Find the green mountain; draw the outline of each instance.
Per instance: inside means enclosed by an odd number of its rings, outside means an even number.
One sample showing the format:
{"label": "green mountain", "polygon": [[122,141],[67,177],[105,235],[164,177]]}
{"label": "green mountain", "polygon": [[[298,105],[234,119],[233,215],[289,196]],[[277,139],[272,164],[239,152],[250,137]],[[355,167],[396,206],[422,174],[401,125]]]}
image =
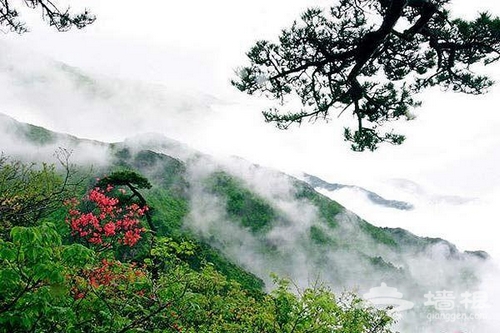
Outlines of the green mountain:
{"label": "green mountain", "polygon": [[72,150],[74,162],[82,165],[93,163],[95,175],[104,175],[112,171],[125,168],[137,170],[149,179],[154,187],[143,192],[152,210],[153,222],[161,234],[176,238],[196,239],[199,251],[191,263],[195,267],[210,261],[225,275],[241,283],[246,288],[256,292],[270,286],[270,274],[274,273],[291,278],[300,288],[323,280],[337,290],[354,289],[362,293],[384,283],[398,288],[407,299],[422,307],[424,294],[430,290],[472,290],[480,281],[481,271],[488,263],[488,255],[483,252],[461,252],[452,244],[442,239],[418,237],[402,229],[376,227],[315,190],[311,185],[275,170],[267,169],[238,158],[219,160],[195,151],[178,142],[159,136],[145,136],[111,144],[90,141],[51,132],[43,128],[17,122],[5,116],[0,116],[0,128],[4,145],[0,149],[16,158],[33,159],[41,158],[40,152],[54,151],[59,145]]}

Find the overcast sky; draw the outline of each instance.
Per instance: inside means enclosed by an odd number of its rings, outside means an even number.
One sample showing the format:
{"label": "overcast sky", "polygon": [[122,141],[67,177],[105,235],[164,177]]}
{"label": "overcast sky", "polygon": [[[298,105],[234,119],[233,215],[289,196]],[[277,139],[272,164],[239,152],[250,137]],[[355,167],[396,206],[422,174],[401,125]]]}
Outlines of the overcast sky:
{"label": "overcast sky", "polygon": [[[425,105],[415,111],[418,117],[414,121],[395,125],[409,138],[402,147],[385,146],[375,153],[352,153],[341,137],[343,123],[349,119],[349,114],[329,123],[306,124],[283,133],[263,121],[260,112],[267,101],[251,99],[236,91],[229,83],[235,67],[245,64],[245,53],[256,39],[272,39],[308,6],[327,6],[332,2],[321,0],[187,1],[73,0],[75,9],[83,3],[98,16],[95,24],[83,30],[57,34],[41,23],[37,12],[22,11],[32,31],[22,36],[8,34],[2,37],[36,57],[41,54],[80,68],[92,75],[159,83],[175,91],[214,96],[219,101],[210,105],[210,114],[176,129],[164,134],[186,142],[196,148],[216,154],[239,155],[258,163],[291,172],[306,171],[331,181],[362,185],[392,199],[407,199],[421,205],[414,213],[403,215],[389,211],[372,210],[348,195],[344,195],[345,204],[378,225],[402,226],[421,235],[438,236],[449,239],[464,249],[482,248],[500,255],[500,249],[496,246],[495,219],[500,202],[500,117],[498,110],[500,86],[494,87],[489,95],[474,97],[442,92],[438,89],[421,95]],[[22,121],[32,122],[57,130],[85,137],[108,141],[121,140],[128,136],[142,132],[159,132],[168,127],[168,120],[161,111],[141,117],[140,112],[120,120],[119,125],[109,121],[104,128],[94,125],[95,113],[54,116],[34,108],[24,112],[13,107],[9,110],[0,110]],[[493,0],[470,1],[454,0],[454,13],[471,18],[475,12],[487,9],[500,16],[500,4]],[[439,195],[457,196],[474,199],[461,206],[431,199]],[[419,195],[412,193],[400,183],[390,182],[394,178],[414,181],[423,188]],[[500,65],[489,66],[489,73],[500,82]],[[77,125],[70,120],[79,118]],[[130,118],[130,126],[123,125]]]}

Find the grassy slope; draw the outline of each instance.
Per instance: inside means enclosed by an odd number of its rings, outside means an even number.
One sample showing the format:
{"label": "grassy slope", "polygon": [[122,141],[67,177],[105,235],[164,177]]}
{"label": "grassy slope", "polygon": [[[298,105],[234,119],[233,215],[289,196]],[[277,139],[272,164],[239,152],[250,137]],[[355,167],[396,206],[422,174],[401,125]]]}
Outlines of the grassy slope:
{"label": "grassy slope", "polygon": [[[186,166],[181,162],[168,156],[145,150],[134,154],[124,144],[110,145],[116,156],[112,169],[123,168],[137,169],[149,178],[154,185],[153,189],[143,192],[149,203],[154,209],[154,221],[162,235],[167,235],[175,239],[193,239],[198,245],[197,255],[190,260],[193,267],[198,267],[204,262],[211,262],[226,276],[241,283],[247,289],[257,292],[263,289],[263,282],[259,278],[236,265],[219,251],[209,245],[207,241],[200,240],[189,231],[183,228],[183,220],[189,212],[189,184],[185,178]],[[212,193],[225,201],[228,216],[235,222],[257,234],[267,232],[272,226],[273,221],[286,219],[277,208],[248,188],[244,182],[224,172],[215,172],[207,181],[205,185]],[[311,245],[319,249],[334,248],[346,251],[358,251],[348,241],[349,235],[332,236],[332,231],[340,227],[335,216],[345,210],[342,206],[317,192],[310,186],[294,179],[297,199],[310,201],[316,207],[323,225],[312,225],[309,230],[308,237]],[[428,246],[444,240],[418,237],[402,229],[378,228],[359,218],[359,229],[375,243],[391,248],[395,252],[402,251],[421,252]],[[35,126],[23,125],[18,132],[24,140],[41,145],[51,142],[60,135]],[[378,256],[365,253],[366,260],[379,269],[401,273],[398,268]],[[453,257],[458,254],[450,243],[451,252]]]}
{"label": "grassy slope", "polygon": [[183,228],[183,220],[189,211],[189,205],[187,193],[189,185],[184,178],[185,167],[183,163],[171,157],[149,151],[141,151],[136,154],[131,154],[127,148],[118,146],[116,150],[116,158],[114,168],[128,168],[137,169],[144,173],[154,185],[152,189],[144,192],[146,199],[153,210],[153,221],[157,227],[160,235],[168,236],[176,240],[189,240],[195,242],[197,246],[196,256],[189,258],[190,264],[197,269],[205,262],[212,263],[218,270],[230,279],[238,282],[246,289],[257,294],[263,290],[264,284],[262,280],[233,263],[220,252],[212,247],[207,243],[194,237],[189,231]]}
{"label": "grassy slope", "polygon": [[[240,223],[241,226],[249,228],[253,232],[259,232],[269,230],[274,220],[280,218],[281,214],[264,199],[253,193],[245,187],[244,183],[226,173],[220,171],[213,174],[208,180],[206,185],[212,193],[222,198],[226,201],[226,208],[229,216]],[[318,208],[319,216],[331,229],[335,229],[338,225],[336,215],[344,211],[344,208],[336,202],[320,194],[308,185],[296,180],[295,185],[297,191],[295,195],[297,199],[306,199]],[[377,227],[365,221],[360,220],[360,228],[376,242],[397,248],[398,245],[390,229]],[[313,241],[319,245],[331,246],[336,242],[318,226],[314,225],[310,227],[310,236]],[[422,239],[422,245],[426,245],[424,239]]]}

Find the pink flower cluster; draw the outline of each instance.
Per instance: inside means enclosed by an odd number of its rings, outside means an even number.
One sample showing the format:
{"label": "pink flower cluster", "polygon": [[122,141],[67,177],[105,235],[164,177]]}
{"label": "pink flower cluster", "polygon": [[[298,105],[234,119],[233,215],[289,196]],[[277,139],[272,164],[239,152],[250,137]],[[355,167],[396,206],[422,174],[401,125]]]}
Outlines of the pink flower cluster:
{"label": "pink flower cluster", "polygon": [[99,188],[95,188],[90,191],[87,200],[94,208],[88,212],[83,212],[75,208],[81,203],[74,199],[67,201],[66,204],[70,207],[67,222],[70,226],[72,235],[81,237],[91,244],[107,247],[111,245],[115,242],[132,247],[138,242],[145,229],[140,226],[139,220],[145,213],[149,207],[141,207],[137,204],[133,204],[124,206],[120,204],[119,200],[108,195],[113,190],[113,186],[108,186],[105,191]]}

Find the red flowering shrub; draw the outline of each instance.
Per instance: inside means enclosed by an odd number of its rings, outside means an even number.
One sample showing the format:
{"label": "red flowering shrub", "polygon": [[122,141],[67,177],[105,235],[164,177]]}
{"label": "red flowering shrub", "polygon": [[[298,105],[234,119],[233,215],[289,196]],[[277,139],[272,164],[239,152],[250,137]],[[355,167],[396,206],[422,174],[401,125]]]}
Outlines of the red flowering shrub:
{"label": "red flowering shrub", "polygon": [[65,204],[69,207],[69,216],[66,220],[70,227],[72,235],[79,237],[91,244],[106,248],[111,247],[115,242],[121,244],[132,247],[141,239],[141,234],[146,231],[140,224],[140,219],[148,209],[148,206],[141,207],[134,203],[127,205],[121,205],[119,199],[109,196],[114,187],[108,185],[105,191],[97,187],[91,190],[85,200],[90,203],[91,211],[83,212],[76,208],[82,203],[75,199],[68,200]]}
{"label": "red flowering shrub", "polygon": [[127,298],[130,292],[140,297],[145,295],[145,286],[140,282],[147,279],[147,272],[142,268],[136,267],[136,264],[124,264],[117,260],[102,259],[99,266],[94,267],[90,269],[85,269],[81,271],[76,275],[72,277],[73,281],[73,286],[71,289],[71,294],[75,300],[85,298],[89,292],[99,291],[111,294],[115,297]]}

